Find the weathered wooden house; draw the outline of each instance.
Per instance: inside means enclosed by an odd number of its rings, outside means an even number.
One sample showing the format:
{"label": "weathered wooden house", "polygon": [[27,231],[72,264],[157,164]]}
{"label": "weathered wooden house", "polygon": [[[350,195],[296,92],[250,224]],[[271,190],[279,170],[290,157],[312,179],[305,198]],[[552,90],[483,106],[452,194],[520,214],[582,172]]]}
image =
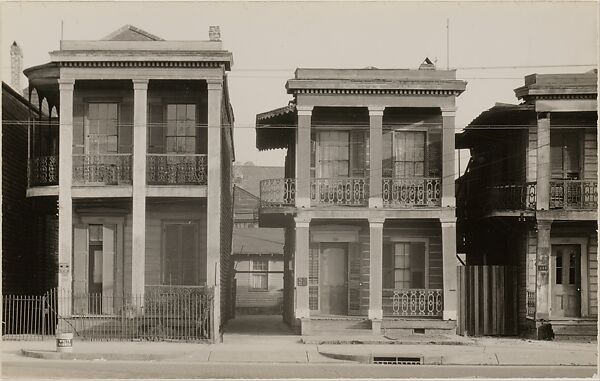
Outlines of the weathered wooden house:
{"label": "weathered wooden house", "polygon": [[[229,99],[226,73],[232,66],[232,54],[223,48],[218,27],[210,27],[210,41],[168,41],[128,25],[97,41],[61,40],[59,50],[50,52],[50,62],[26,69],[30,89],[58,110],[59,122],[50,126],[33,123],[30,130],[28,198],[58,200],[58,267],[54,269],[58,278],[58,313],[78,334],[123,317],[175,317],[169,306],[177,305],[195,318],[202,319],[204,338],[209,330],[213,339],[227,316],[225,307],[230,297],[232,210],[233,113]],[[198,322],[164,321],[147,329],[166,337],[195,337]],[[103,335],[135,335],[137,331],[118,333],[115,327],[103,331]],[[208,329],[206,324],[207,303],[214,305]]]}
{"label": "weathered wooden house", "polygon": [[406,333],[453,332],[456,326],[457,299],[454,164],[455,98],[465,90],[466,82],[456,79],[455,70],[437,70],[427,59],[418,70],[396,69],[296,69],[294,78],[287,80],[286,89],[294,98],[288,106],[257,115],[257,146],[259,150],[286,149],[285,177],[261,181],[260,189],[261,207],[260,226],[285,227],[285,269],[284,318],[304,335],[333,333],[351,335],[387,332]]}
{"label": "weathered wooden house", "polygon": [[598,312],[597,239],[598,198],[597,183],[597,71],[578,74],[533,74],[525,77],[525,84],[514,91],[521,104],[497,104],[474,119],[457,139],[457,148],[470,149],[471,157],[466,173],[458,179],[459,241],[467,255],[467,265],[508,266],[516,275],[510,287],[515,288],[514,297],[503,301],[502,313],[513,310],[510,322],[523,335],[541,338],[551,336],[550,326],[555,337],[595,337]]}

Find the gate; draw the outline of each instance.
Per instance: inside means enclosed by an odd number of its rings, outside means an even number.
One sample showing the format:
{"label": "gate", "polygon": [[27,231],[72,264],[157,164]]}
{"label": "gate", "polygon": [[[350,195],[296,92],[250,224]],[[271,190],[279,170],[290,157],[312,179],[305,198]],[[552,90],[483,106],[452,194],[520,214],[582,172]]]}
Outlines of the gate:
{"label": "gate", "polygon": [[15,294],[3,295],[2,300],[2,340],[43,340],[45,336],[54,335],[57,322],[57,316],[55,312],[57,308],[57,297],[55,289],[40,295],[25,295]]}
{"label": "gate", "polygon": [[517,269],[513,266],[458,266],[458,273],[459,304],[458,313],[458,333],[462,335],[478,336],[487,335],[518,335],[517,304]]}

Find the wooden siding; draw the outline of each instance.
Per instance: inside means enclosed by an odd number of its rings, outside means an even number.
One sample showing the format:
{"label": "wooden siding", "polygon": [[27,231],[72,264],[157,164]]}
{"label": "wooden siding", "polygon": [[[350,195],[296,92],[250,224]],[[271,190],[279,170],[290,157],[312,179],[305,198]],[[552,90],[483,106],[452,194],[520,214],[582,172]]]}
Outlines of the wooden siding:
{"label": "wooden siding", "polygon": [[584,179],[591,180],[596,180],[598,177],[597,173],[598,169],[597,144],[597,130],[593,129],[586,129],[584,136]]}
{"label": "wooden siding", "polygon": [[[258,309],[278,307],[280,300],[283,296],[283,273],[271,274],[268,275],[268,290],[252,290],[252,274],[246,273],[238,273],[236,276],[236,299],[235,304],[236,308]],[[235,269],[239,271],[248,271],[252,270],[251,266],[252,260],[236,260]],[[283,271],[283,257],[279,260],[269,260],[269,271]]]}
{"label": "wooden siding", "polygon": [[[199,284],[204,284],[206,281],[206,255],[207,251],[206,234],[206,204],[204,200],[200,201],[182,200],[173,200],[175,201],[158,204],[148,203],[146,211],[146,238],[145,281],[146,285],[157,285],[161,284],[161,254],[163,250],[163,223],[167,221],[190,221],[198,224],[198,235],[197,239]],[[129,263],[131,263],[131,255],[129,254]]]}
{"label": "wooden siding", "polygon": [[597,293],[598,287],[598,263],[597,259],[598,247],[598,240],[596,231],[589,234],[588,253],[588,298],[589,316],[598,316],[598,297]]}

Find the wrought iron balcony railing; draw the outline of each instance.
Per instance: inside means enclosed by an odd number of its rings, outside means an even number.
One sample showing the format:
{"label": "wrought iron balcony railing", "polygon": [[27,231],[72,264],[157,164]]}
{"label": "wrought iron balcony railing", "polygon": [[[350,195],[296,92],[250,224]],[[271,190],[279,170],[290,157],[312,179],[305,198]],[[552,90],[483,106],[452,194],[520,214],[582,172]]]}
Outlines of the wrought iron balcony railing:
{"label": "wrought iron balcony railing", "polygon": [[321,178],[311,179],[310,186],[310,195],[311,205],[326,206],[364,206],[368,204],[368,178],[361,177],[353,178],[350,177],[346,178]]}
{"label": "wrought iron balcony railing", "polygon": [[550,208],[574,209],[585,210],[593,210],[597,209],[598,203],[598,199],[597,180],[550,180]]}
{"label": "wrought iron balcony railing", "polygon": [[207,167],[208,159],[207,155],[203,154],[147,154],[147,185],[207,185],[208,171]]}
{"label": "wrought iron balcony railing", "polygon": [[383,299],[382,304],[384,316],[397,317],[441,317],[443,312],[443,289],[383,289]]}
{"label": "wrought iron balcony railing", "polygon": [[41,156],[39,157],[35,157],[29,158],[28,165],[28,183],[29,187],[42,186],[58,185],[59,178],[58,175],[58,156]]}
{"label": "wrought iron balcony railing", "polygon": [[290,178],[280,178],[278,179],[268,179],[260,181],[260,191],[261,207],[274,207],[293,206],[295,202],[296,179]]}
{"label": "wrought iron balcony railing", "polygon": [[425,177],[421,178],[415,177],[410,178],[384,178],[382,186],[382,195],[384,207],[411,207],[415,206],[428,207],[441,206],[440,192],[441,188],[441,178],[433,178]]}
{"label": "wrought iron balcony railing", "polygon": [[132,180],[131,172],[132,164],[132,154],[73,154],[73,185],[120,185],[131,184]]}
{"label": "wrought iron balcony railing", "polygon": [[536,210],[536,182],[527,182],[529,183],[516,184],[512,184],[493,186],[488,188],[487,199],[485,202],[488,204],[486,209],[515,210]]}

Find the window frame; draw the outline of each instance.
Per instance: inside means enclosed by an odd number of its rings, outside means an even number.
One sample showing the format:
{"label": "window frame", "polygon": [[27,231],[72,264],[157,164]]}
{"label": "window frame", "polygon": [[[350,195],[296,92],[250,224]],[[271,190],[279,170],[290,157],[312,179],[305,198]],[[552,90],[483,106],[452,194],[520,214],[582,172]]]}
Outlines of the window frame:
{"label": "window frame", "polygon": [[[270,262],[268,258],[258,258],[254,258],[250,260],[250,265],[252,269],[251,277],[249,279],[249,290],[255,292],[269,292],[269,272]],[[260,278],[264,279],[264,287],[256,287],[256,279],[260,277]],[[261,263],[266,266],[266,270],[261,268],[257,270],[256,265],[257,263]],[[253,271],[261,271],[260,273],[256,273]]]}
{"label": "window frame", "polygon": [[[112,99],[88,100],[83,101],[84,107],[84,113],[83,117],[84,123],[83,129],[84,151],[84,155],[114,155],[119,153],[119,135],[121,111],[121,101]],[[95,134],[98,136],[104,136],[106,139],[107,152],[91,152],[91,139],[90,139],[92,124],[90,116],[90,105],[116,105],[116,117],[115,134]],[[114,146],[116,150],[108,152],[108,137],[114,137],[115,139]],[[99,147],[99,142],[96,146]],[[101,119],[96,119],[100,121]]]}
{"label": "window frame", "polygon": [[[429,130],[426,128],[401,128],[403,129],[391,128],[392,136],[392,177],[397,178],[417,178],[428,177],[429,171],[428,160],[428,156]],[[423,174],[419,175],[414,174],[411,176],[405,176],[407,175],[399,176],[397,174],[396,167],[396,163],[398,162],[396,154],[398,143],[397,137],[401,134],[407,134],[405,133],[416,134],[423,134],[424,139],[423,142],[423,160],[422,158]],[[419,161],[413,160],[412,163],[416,163]],[[404,163],[408,162],[407,160],[403,160]]]}
{"label": "window frame", "polygon": [[[198,121],[199,105],[196,103],[191,103],[183,101],[168,101],[163,104],[163,120],[164,124],[163,135],[163,142],[164,146],[163,150],[165,154],[196,154],[199,148],[198,145]],[[189,122],[187,111],[187,107],[194,106],[194,110],[193,115],[194,115],[192,131],[193,131],[193,135],[187,135],[187,128],[189,127],[183,126],[186,131],[184,135],[180,135],[178,129],[178,106],[186,106],[186,118],[182,121],[185,123]],[[175,106],[175,119],[173,119],[175,123],[175,135],[169,135],[169,106]],[[178,139],[182,139],[186,140],[191,139],[193,142],[193,152],[187,152],[187,145],[184,152],[179,151]],[[175,151],[170,151],[168,147],[168,138],[175,138]]]}
{"label": "window frame", "polygon": [[401,243],[406,243],[410,244],[417,243],[422,243],[424,246],[424,289],[429,289],[429,278],[430,268],[429,270],[430,254],[429,245],[430,239],[421,237],[391,237],[389,243],[391,244],[391,248],[392,264],[393,266],[391,270],[392,274],[392,280],[395,290],[395,284],[396,280],[395,276],[396,264],[395,260],[396,256],[395,249],[396,244]]}

